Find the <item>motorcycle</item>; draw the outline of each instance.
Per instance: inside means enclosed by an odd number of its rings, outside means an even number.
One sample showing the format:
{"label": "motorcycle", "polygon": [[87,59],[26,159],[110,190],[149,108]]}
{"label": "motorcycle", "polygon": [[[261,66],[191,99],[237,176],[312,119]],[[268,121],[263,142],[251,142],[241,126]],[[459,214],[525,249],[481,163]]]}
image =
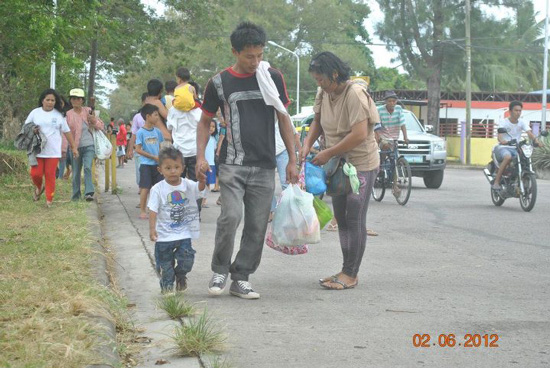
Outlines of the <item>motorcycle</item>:
{"label": "motorcycle", "polygon": [[[521,207],[524,211],[529,212],[534,208],[537,197],[537,187],[536,176],[531,163],[531,158],[533,151],[533,144],[528,140],[524,139],[520,141],[513,139],[508,142],[508,146],[516,150],[517,154],[507,167],[502,176],[500,182],[502,189],[498,190],[491,189],[491,199],[495,206],[500,206],[509,198],[519,198]],[[499,168],[500,163],[496,160],[495,150],[492,152],[492,160],[483,171],[490,185],[492,186]],[[497,132],[500,134],[507,133],[506,129],[500,127]],[[540,134],[546,137],[549,132],[545,131]]]}

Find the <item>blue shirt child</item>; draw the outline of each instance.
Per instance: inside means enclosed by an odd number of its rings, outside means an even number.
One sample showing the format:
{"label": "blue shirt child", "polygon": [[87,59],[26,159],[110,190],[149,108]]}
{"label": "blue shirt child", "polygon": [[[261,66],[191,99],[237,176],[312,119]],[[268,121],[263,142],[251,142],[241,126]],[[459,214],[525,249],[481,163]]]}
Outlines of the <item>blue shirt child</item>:
{"label": "blue shirt child", "polygon": [[[143,151],[155,156],[159,156],[160,147],[160,143],[164,141],[161,131],[155,127],[151,130],[149,130],[143,127],[138,130],[136,137],[136,145],[141,145]],[[157,165],[156,161],[148,157],[140,156],[140,164],[151,165]]]}

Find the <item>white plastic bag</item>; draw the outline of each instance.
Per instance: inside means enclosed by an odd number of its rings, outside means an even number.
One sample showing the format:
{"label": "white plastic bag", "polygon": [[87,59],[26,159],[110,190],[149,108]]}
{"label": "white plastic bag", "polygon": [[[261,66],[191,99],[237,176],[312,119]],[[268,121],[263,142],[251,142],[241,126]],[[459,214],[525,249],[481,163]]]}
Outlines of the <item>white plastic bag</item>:
{"label": "white plastic bag", "polygon": [[313,204],[313,195],[302,190],[298,185],[291,184],[282,192],[280,202],[274,213],[272,224],[272,235],[274,243],[281,246],[296,246],[306,244],[314,244],[320,242],[320,226]]}
{"label": "white plastic bag", "polygon": [[98,130],[93,130],[94,145],[96,158],[102,160],[108,159],[111,155],[112,151],[112,144],[102,131]]}

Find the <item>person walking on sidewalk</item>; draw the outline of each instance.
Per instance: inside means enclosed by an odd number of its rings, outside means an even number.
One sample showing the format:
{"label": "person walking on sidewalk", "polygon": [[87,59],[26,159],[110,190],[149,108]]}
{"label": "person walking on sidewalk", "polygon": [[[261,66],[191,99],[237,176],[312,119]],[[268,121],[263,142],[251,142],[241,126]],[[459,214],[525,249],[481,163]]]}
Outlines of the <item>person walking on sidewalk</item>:
{"label": "person walking on sidewalk", "polygon": [[[83,89],[78,88],[70,89],[69,97],[72,109],[67,112],[67,123],[70,128],[73,139],[79,154],[78,158],[72,158],[73,171],[72,182],[72,200],[77,201],[81,199],[81,173],[84,168],[84,196],[86,201],[93,201],[95,189],[93,184],[92,175],[92,166],[95,155],[95,149],[92,131],[97,130],[103,130],[104,126],[103,122],[94,115],[91,108],[83,106],[85,97]],[[63,150],[66,151],[66,146]]]}
{"label": "person walking on sidewalk", "polygon": [[[266,37],[264,29],[246,21],[236,27],[230,37],[235,64],[211,78],[207,85],[202,108],[203,112],[198,126],[197,139],[197,175],[202,181],[209,167],[204,155],[209,137],[210,123],[220,107],[227,126],[227,134],[221,147],[219,182],[223,200],[215,237],[215,247],[211,264],[213,275],[209,284],[209,294],[220,295],[224,292],[229,272],[233,281],[230,288],[230,294],[247,299],[258,299],[261,295],[254,291],[249,281],[249,275],[255,271],[260,263],[274,188],[275,150],[275,115],[278,119],[281,134],[289,155],[289,162],[286,168],[287,181],[297,182],[297,173],[293,134],[290,119],[285,107],[290,103],[282,74],[262,61]],[[236,232],[242,217],[244,203],[244,227],[239,252],[231,263]]]}
{"label": "person walking on sidewalk", "polygon": [[191,239],[199,238],[199,215],[197,200],[205,197],[205,181],[197,182],[181,177],[183,170],[183,154],[171,145],[162,149],[158,156],[160,173],[164,176],[164,179],[152,187],[148,204],[150,215],[149,219],[150,239],[155,242],[155,259],[161,275],[160,286],[163,293],[172,292],[174,281],[176,282],[176,291],[185,291],[187,287],[187,275],[192,269],[194,263],[195,253]]}
{"label": "person walking on sidewalk", "polygon": [[141,114],[145,122],[144,126],[137,131],[136,146],[136,152],[141,156],[140,175],[140,219],[147,219],[146,207],[147,199],[151,187],[163,179],[162,175],[158,170],[158,156],[160,149],[160,143],[164,141],[161,131],[155,127],[159,123],[160,117],[158,107],[150,104],[145,104],[141,110]]}
{"label": "person walking on sidewalk", "polygon": [[358,274],[367,241],[366,225],[368,205],[374,182],[378,172],[379,160],[378,147],[375,140],[374,125],[379,122],[378,112],[372,99],[361,85],[353,83],[349,80],[351,69],[337,56],[329,52],[323,52],[313,57],[308,70],[320,88],[317,94],[314,108],[315,116],[310,126],[309,132],[303,144],[300,160],[305,160],[314,142],[324,133],[326,148],[313,157],[312,164],[323,165],[332,157],[346,155],[350,163],[355,166],[360,184],[358,194],[353,193],[332,197],[334,213],[338,226],[339,237],[343,255],[343,266],[339,273],[319,280],[323,287],[335,290],[350,289],[358,284]]}
{"label": "person walking on sidewalk", "polygon": [[55,191],[56,171],[59,159],[62,155],[62,133],[71,145],[74,159],[78,159],[79,152],[77,149],[61,107],[61,100],[59,94],[53,89],[45,89],[39,97],[38,107],[31,111],[24,124],[24,129],[26,124],[34,124],[33,131],[35,135],[40,133],[46,140],[39,153],[33,156],[33,160],[28,162],[31,166],[30,173],[34,186],[33,200],[38,201],[45,190],[47,207],[51,207]]}
{"label": "person walking on sidewalk", "polygon": [[126,126],[123,119],[119,119],[117,123],[119,127],[116,137],[116,141],[117,149],[116,155],[118,159],[118,166],[116,167],[123,168],[125,163],[126,158],[127,133]]}

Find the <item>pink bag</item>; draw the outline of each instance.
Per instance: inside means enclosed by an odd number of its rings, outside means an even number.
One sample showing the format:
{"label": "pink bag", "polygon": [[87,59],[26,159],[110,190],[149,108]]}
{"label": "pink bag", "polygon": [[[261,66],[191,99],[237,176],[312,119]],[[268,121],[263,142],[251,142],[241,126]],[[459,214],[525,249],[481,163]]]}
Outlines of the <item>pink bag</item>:
{"label": "pink bag", "polygon": [[271,224],[269,224],[266,233],[265,242],[267,245],[269,247],[284,254],[290,255],[294,255],[305,254],[307,253],[309,249],[307,244],[303,245],[293,246],[281,246],[274,243],[272,239],[272,233]]}

